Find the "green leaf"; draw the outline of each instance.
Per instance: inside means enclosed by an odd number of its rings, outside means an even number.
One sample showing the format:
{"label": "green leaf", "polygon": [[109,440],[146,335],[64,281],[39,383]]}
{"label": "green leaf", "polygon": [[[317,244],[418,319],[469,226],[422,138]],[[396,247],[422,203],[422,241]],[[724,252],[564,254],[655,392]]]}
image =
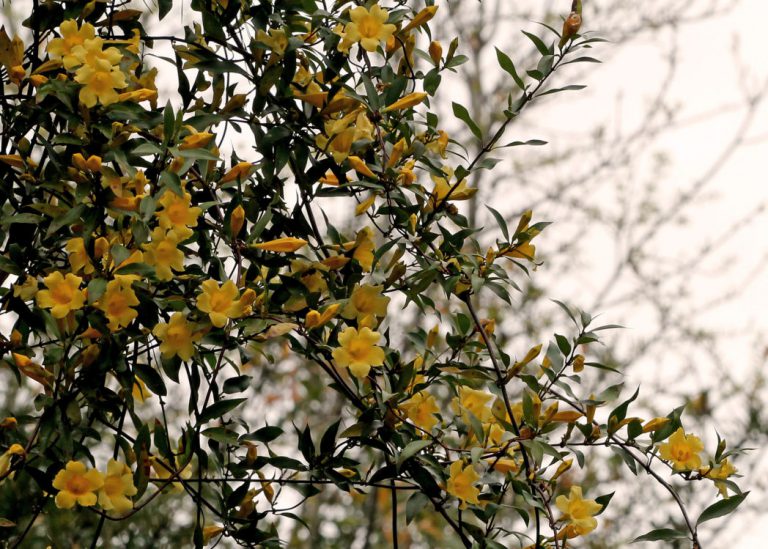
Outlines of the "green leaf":
{"label": "green leaf", "polygon": [[486,204],[486,208],[491,212],[495,219],[504,237],[507,242],[509,241],[509,234],[507,224],[502,215],[498,211],[491,207]]}
{"label": "green leaf", "polygon": [[223,392],[229,394],[238,393],[246,390],[250,386],[250,382],[253,377],[246,375],[243,375],[231,378],[230,378],[225,381],[223,385]]}
{"label": "green leaf", "polygon": [[410,443],[405,447],[398,457],[397,463],[398,467],[407,460],[414,455],[432,443],[430,440],[418,440]]}
{"label": "green leaf", "polygon": [[731,497],[717,502],[706,508],[701,514],[697,520],[697,526],[706,521],[727,515],[734,511],[744,500],[750,492],[744,492],[743,494],[731,496]]}
{"label": "green leaf", "polygon": [[521,90],[526,88],[524,82],[520,77],[517,72],[513,62],[510,57],[503,52],[497,48],[495,48],[498,62],[502,69],[511,75],[516,84]]}
{"label": "green leaf", "polygon": [[255,441],[257,442],[268,443],[274,440],[285,432],[280,428],[275,426],[266,426],[259,429],[252,433],[250,433],[241,437],[242,440]]}
{"label": "green leaf", "polygon": [[159,14],[159,19],[162,20],[170,11],[172,7],[172,0],[158,0]]}
{"label": "green leaf", "polygon": [[[165,385],[161,376],[154,368],[146,364],[136,363],[134,366],[136,375],[142,380],[151,392],[164,397],[167,393]],[[149,395],[145,395],[146,399]]]}
{"label": "green leaf", "polygon": [[524,35],[528,37],[533,43],[538,51],[544,56],[551,55],[553,54],[553,50],[546,46],[546,44],[537,36],[531,33],[525,32],[527,31],[522,31]]}
{"label": "green leaf", "polygon": [[482,133],[480,129],[476,123],[471,117],[467,109],[462,105],[453,101],[452,106],[454,115],[461,120],[466,124],[477,139],[482,141]]}
{"label": "green leaf", "polygon": [[424,493],[417,491],[409,498],[406,504],[406,524],[410,524],[413,519],[420,511],[426,507],[430,500]]}
{"label": "green leaf", "polygon": [[645,541],[663,541],[677,539],[682,539],[688,537],[688,533],[683,531],[665,528],[656,529],[634,539],[631,543],[635,543]]}
{"label": "green leaf", "polygon": [[538,98],[543,96],[565,91],[576,91],[581,90],[587,87],[586,85],[570,85],[562,87],[550,89],[544,92],[538,94]]}
{"label": "green leaf", "polygon": [[38,215],[30,213],[16,213],[15,215],[9,216],[5,218],[0,221],[0,226],[7,227],[13,224],[31,224],[38,225],[42,219],[42,217]]}
{"label": "green leaf", "polygon": [[237,398],[239,399],[222,400],[215,402],[204,409],[200,414],[198,418],[198,423],[201,424],[205,423],[213,419],[218,418],[231,411],[248,399],[246,398]]}

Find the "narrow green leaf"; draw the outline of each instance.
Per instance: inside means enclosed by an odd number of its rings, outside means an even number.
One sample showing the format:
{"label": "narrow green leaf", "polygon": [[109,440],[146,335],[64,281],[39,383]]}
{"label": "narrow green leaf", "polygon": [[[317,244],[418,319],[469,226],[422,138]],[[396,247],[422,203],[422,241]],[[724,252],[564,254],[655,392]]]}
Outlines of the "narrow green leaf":
{"label": "narrow green leaf", "polygon": [[237,398],[239,399],[222,400],[215,402],[204,409],[200,414],[198,418],[198,423],[200,424],[205,423],[213,419],[218,418],[231,411],[248,399],[246,398]]}
{"label": "narrow green leaf", "polygon": [[471,117],[467,109],[459,103],[454,102],[452,103],[453,111],[454,115],[461,120],[466,124],[477,139],[482,141],[482,133],[480,129],[476,123]]}
{"label": "narrow green leaf", "polygon": [[631,543],[635,543],[645,541],[663,541],[686,538],[688,535],[687,533],[679,530],[664,528],[656,529],[634,539]]}
{"label": "narrow green leaf", "polygon": [[512,59],[498,48],[495,48],[498,62],[502,69],[512,76],[513,80],[520,89],[525,89],[524,81],[520,77],[517,72]]}
{"label": "narrow green leaf", "polygon": [[701,514],[697,520],[697,526],[703,522],[727,515],[734,511],[744,500],[750,492],[745,492],[739,495],[734,495],[729,498],[716,502],[705,509]]}
{"label": "narrow green leaf", "polygon": [[531,33],[525,32],[527,31],[522,31],[524,35],[528,37],[533,43],[538,51],[544,56],[553,54],[553,48],[547,47],[545,43],[537,36]]}

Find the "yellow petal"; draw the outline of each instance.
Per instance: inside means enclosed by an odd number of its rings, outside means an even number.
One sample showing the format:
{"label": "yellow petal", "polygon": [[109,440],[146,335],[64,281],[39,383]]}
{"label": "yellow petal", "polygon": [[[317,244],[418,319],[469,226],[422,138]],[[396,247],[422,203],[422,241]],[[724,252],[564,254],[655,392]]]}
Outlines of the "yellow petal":
{"label": "yellow petal", "polygon": [[266,251],[277,252],[284,252],[291,253],[297,251],[308,243],[306,240],[293,237],[283,237],[274,240],[253,245],[252,247]]}

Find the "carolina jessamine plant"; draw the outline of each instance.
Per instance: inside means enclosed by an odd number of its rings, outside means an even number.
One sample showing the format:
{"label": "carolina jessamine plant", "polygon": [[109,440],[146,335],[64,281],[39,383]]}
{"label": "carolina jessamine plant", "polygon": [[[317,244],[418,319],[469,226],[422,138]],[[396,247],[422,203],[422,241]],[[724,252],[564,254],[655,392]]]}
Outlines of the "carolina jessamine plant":
{"label": "carolina jessamine plant", "polygon": [[[141,24],[143,12],[112,3],[37,3],[25,25],[33,35],[28,44],[1,34],[4,48],[0,223],[4,363],[32,404],[9,410],[0,427],[2,512],[17,547],[36,536],[67,536],[46,526],[73,508],[84,527],[75,535],[96,545],[108,521],[132,524],[174,492],[190,505],[196,547],[224,536],[243,546],[281,546],[280,522],[299,519],[292,511],[325,486],[353,494],[382,489],[389,493],[393,545],[414,518],[436,513],[463,546],[506,547],[515,539],[527,547],[564,547],[595,529],[613,494],[586,497],[574,471],[602,447],[618,453],[633,472],[646,471],[678,502],[687,530],[659,529],[637,539],[687,538],[699,548],[698,523],[730,512],[743,500],[723,441],[707,456],[701,441],[681,428],[681,408],[649,421],[628,414],[633,397],[602,414],[621,392],[618,384],[592,395],[584,392],[585,368],[608,368],[585,357],[606,326],[593,327],[592,316],[558,303],[574,323],[573,335],[538,344],[517,360],[494,339],[494,319],[480,317],[476,297],[489,291],[505,302],[537,255],[532,241],[547,226],[526,210],[513,231],[490,206],[499,225],[497,242],[483,249],[457,203],[473,196],[472,175],[498,163],[489,154],[524,143],[502,143],[508,125],[532,100],[559,91],[547,86],[554,71],[581,60],[577,53],[602,40],[580,31],[581,3],[575,3],[562,33],[548,26],[544,37],[528,34],[541,59],[521,76],[510,57],[498,50],[498,63],[511,77],[506,119],[489,136],[482,133],[460,102],[452,110],[483,145],[471,158],[445,130],[433,107],[444,71],[456,71],[465,60],[454,40],[445,52],[429,30],[439,4],[410,8],[403,3],[195,1],[195,19],[180,36],[152,35]],[[314,418],[293,416],[275,426],[264,380],[285,364],[301,364],[344,402],[320,437],[313,433]],[[723,497],[693,521],[672,482],[713,479]],[[432,331],[398,322],[397,307],[440,319]],[[230,131],[249,132],[250,160],[227,151]],[[171,100],[159,107],[158,83],[177,78]],[[354,212],[357,221],[341,227],[333,222],[332,209]],[[160,1],[159,18],[167,17],[172,2]],[[174,59],[158,52],[169,42]]]}

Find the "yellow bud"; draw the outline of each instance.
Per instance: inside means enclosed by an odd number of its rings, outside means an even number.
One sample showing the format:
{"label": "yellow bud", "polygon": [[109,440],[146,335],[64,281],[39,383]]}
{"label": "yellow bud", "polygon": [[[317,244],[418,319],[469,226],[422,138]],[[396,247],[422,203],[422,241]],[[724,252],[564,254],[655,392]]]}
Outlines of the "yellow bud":
{"label": "yellow bud", "polygon": [[439,333],[439,325],[435,325],[428,333],[426,341],[426,346],[428,349],[434,347]]}
{"label": "yellow bud", "polygon": [[413,92],[396,101],[382,110],[382,112],[388,112],[394,110],[400,110],[412,107],[422,102],[427,98],[428,94],[423,92]]}
{"label": "yellow bud", "polygon": [[74,153],[72,156],[72,164],[78,169],[82,171],[86,171],[88,170],[85,158],[81,153]]}
{"label": "yellow bud", "polygon": [[368,198],[356,206],[355,211],[355,216],[359,216],[363,214],[374,204],[376,196],[375,194],[371,194]]}
{"label": "yellow bud", "polygon": [[566,459],[561,462],[551,479],[552,483],[554,481],[570,469],[573,463],[573,459]]}
{"label": "yellow bud", "polygon": [[643,433],[653,432],[661,428],[667,424],[671,420],[666,417],[657,417],[650,420],[643,425]]}
{"label": "yellow bud", "polygon": [[13,347],[15,347],[19,346],[22,342],[22,334],[16,329],[14,329],[11,334],[10,341]]}
{"label": "yellow bud", "polygon": [[402,157],[407,145],[405,138],[402,138],[396,142],[393,147],[387,162],[386,167],[391,168],[395,166],[399,161]]}
{"label": "yellow bud", "polygon": [[424,24],[431,20],[434,16],[438,10],[438,6],[435,5],[426,7],[418,12],[408,25],[401,32],[407,32]]}
{"label": "yellow bud", "polygon": [[235,237],[239,234],[244,224],[245,217],[245,213],[244,209],[241,205],[237,205],[233,210],[231,214],[230,221],[230,228],[232,236]]}
{"label": "yellow bud", "polygon": [[95,155],[91,155],[86,161],[86,165],[87,169],[93,172],[100,172],[102,165],[102,161],[101,157]]}
{"label": "yellow bud", "polygon": [[270,241],[252,245],[253,248],[274,252],[283,252],[292,253],[303,247],[307,244],[307,241],[302,239],[291,237],[283,237]]}
{"label": "yellow bud", "polygon": [[442,47],[439,41],[432,41],[429,46],[428,49],[429,54],[435,65],[439,65],[442,59]]}
{"label": "yellow bud", "polygon": [[376,179],[376,176],[359,156],[349,155],[348,160],[350,165],[355,171],[364,176],[369,178]]}
{"label": "yellow bud", "polygon": [[7,417],[0,421],[0,429],[14,429],[17,427],[17,423],[18,423],[15,417]]}
{"label": "yellow bud", "polygon": [[573,371],[576,373],[580,373],[584,368],[585,359],[584,355],[579,354],[574,357],[573,364]]}
{"label": "yellow bud", "polygon": [[415,235],[418,221],[418,216],[414,213],[410,215],[409,220],[409,224],[410,232]]}
{"label": "yellow bud", "polygon": [[320,326],[320,322],[321,314],[316,310],[310,310],[307,314],[305,318],[305,323],[304,321],[305,328],[310,329]]}
{"label": "yellow bud", "polygon": [[517,234],[526,230],[532,218],[532,210],[526,210],[522,214],[517,227],[514,234]]}
{"label": "yellow bud", "polygon": [[30,76],[29,80],[35,88],[37,88],[49,80],[46,76],[40,74],[36,74],[31,76]]}
{"label": "yellow bud", "polygon": [[542,415],[540,423],[545,424],[551,421],[553,417],[558,411],[559,405],[560,404],[556,401],[549,405]]}

